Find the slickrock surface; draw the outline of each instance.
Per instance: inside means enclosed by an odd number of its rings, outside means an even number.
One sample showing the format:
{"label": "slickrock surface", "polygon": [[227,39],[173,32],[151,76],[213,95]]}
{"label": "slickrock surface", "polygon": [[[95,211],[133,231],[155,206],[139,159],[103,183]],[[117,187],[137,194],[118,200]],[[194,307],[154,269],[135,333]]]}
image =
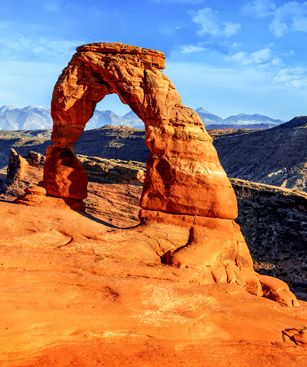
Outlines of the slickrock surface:
{"label": "slickrock surface", "polygon": [[209,284],[198,272],[162,265],[154,249],[159,248],[155,238],[164,236],[175,242],[182,239],[184,234],[176,232],[168,225],[152,225],[150,231],[137,227],[124,231],[97,223],[67,208],[51,208],[33,207],[0,202],[1,221],[0,226],[1,277],[0,298],[0,367],[102,366],[107,367],[132,366],[168,366],[248,367],[252,365],[282,367],[305,367],[307,355],[304,329],[307,319],[307,304],[302,301],[299,308],[282,307],[276,302],[251,295],[235,284]]}
{"label": "slickrock surface", "polygon": [[[138,212],[139,214],[139,201],[141,194],[146,167],[142,162],[112,160],[95,157],[77,156],[87,170],[89,177],[88,196],[85,201],[86,207],[86,213],[94,220],[114,226],[123,228],[134,226],[139,223]],[[34,185],[42,180],[43,176],[44,157],[35,152],[30,152],[26,159],[28,163],[28,167],[24,178],[17,181],[14,184],[7,186],[5,177],[0,185],[0,200],[12,202],[19,197],[23,195],[25,191],[30,191],[44,188]],[[35,163],[38,159],[41,163],[38,165]],[[6,175],[6,170],[4,170],[2,175]],[[37,199],[37,194],[32,197]]]}
{"label": "slickrock surface", "polygon": [[[193,280],[187,270],[162,265],[158,256],[144,252],[141,248],[156,243],[156,239],[163,231],[160,226],[145,234],[138,226],[138,203],[142,188],[141,182],[137,182],[137,174],[145,165],[137,164],[128,172],[127,162],[111,161],[83,156],[79,159],[85,163],[89,174],[89,195],[85,203],[88,218],[66,208],[34,208],[0,202],[1,222],[0,227],[1,279],[4,286],[0,288],[0,314],[2,318],[0,333],[0,366],[10,367],[107,366],[192,366],[249,367],[253,365],[268,367],[305,366],[307,350],[299,340],[305,338],[303,326],[307,324],[307,304],[300,301],[300,308],[284,308],[275,302],[248,294],[240,287],[228,284],[221,285],[203,284],[203,278],[193,271]],[[44,162],[39,155],[31,154],[26,177],[2,195],[2,199],[12,200],[27,187],[41,180],[43,165],[33,165],[37,160]],[[123,237],[121,228],[131,227],[133,240]],[[164,235],[167,239],[174,230],[168,226]],[[253,216],[250,211],[246,221]],[[179,232],[180,241],[185,236]]]}

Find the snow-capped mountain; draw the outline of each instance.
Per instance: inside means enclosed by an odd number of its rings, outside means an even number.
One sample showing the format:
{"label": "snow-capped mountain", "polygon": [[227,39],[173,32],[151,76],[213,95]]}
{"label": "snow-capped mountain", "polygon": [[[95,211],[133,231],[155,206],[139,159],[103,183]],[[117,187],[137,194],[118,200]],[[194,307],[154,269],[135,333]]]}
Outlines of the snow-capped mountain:
{"label": "snow-capped mountain", "polygon": [[[50,116],[50,112],[47,108],[30,106],[22,108],[17,108],[9,105],[0,107],[0,130],[25,130],[48,129],[52,129],[52,120]],[[238,114],[224,119],[214,114],[209,112],[202,108],[197,108],[196,110],[208,129],[216,128],[239,127],[266,128],[275,126],[283,123],[283,121],[258,114]],[[99,128],[105,125],[116,125],[114,126],[125,125],[135,128],[144,129],[144,124],[133,111],[131,111],[123,115],[119,115],[110,110],[99,111],[95,110],[94,115],[86,125],[86,129],[92,129]]]}
{"label": "snow-capped mountain", "polygon": [[137,128],[144,128],[144,124],[142,120],[140,120],[138,116],[132,111],[131,111],[122,116],[122,117],[126,122],[126,124],[132,127]]}
{"label": "snow-capped mountain", "polygon": [[248,125],[261,124],[265,124],[278,125],[284,122],[284,121],[277,119],[270,118],[270,117],[258,114],[245,114],[241,113],[241,114],[231,116],[223,120],[223,124],[238,125]]}
{"label": "snow-capped mountain", "polygon": [[209,112],[203,108],[197,108],[196,111],[199,115],[208,129],[215,129],[219,128],[223,129],[228,127],[233,128],[237,127],[240,128],[244,127],[257,128],[268,128],[276,126],[284,122],[284,121],[277,119],[270,118],[270,117],[258,114],[241,114],[230,116],[224,119],[219,116]]}
{"label": "snow-capped mountain", "polygon": [[22,108],[17,108],[13,106],[2,106],[0,109],[0,130],[29,130],[44,129],[48,129],[52,126],[52,122],[49,110],[42,107],[29,106]]}
{"label": "snow-capped mountain", "polygon": [[[50,110],[42,107],[38,107],[30,106],[22,108],[18,108],[6,105],[1,107],[0,108],[0,130],[25,130],[48,129],[52,129],[52,120],[50,114]],[[143,122],[131,111],[122,116],[117,114],[109,110],[100,111],[95,109],[93,116],[86,125],[86,129],[93,129],[102,127],[104,125],[125,125],[136,128],[143,128],[144,126]]]}
{"label": "snow-capped mountain", "polygon": [[92,129],[99,128],[105,125],[113,125],[118,126],[122,125],[129,126],[135,128],[144,128],[144,123],[139,119],[135,113],[131,111],[123,115],[119,115],[109,110],[100,111],[95,109],[93,116],[86,125],[86,129]]}
{"label": "snow-capped mountain", "polygon": [[206,125],[211,124],[218,124],[223,122],[223,119],[217,115],[214,114],[209,112],[203,108],[197,108],[196,111],[201,118],[205,123]]}
{"label": "snow-capped mountain", "polygon": [[86,126],[86,129],[94,129],[102,127],[104,125],[120,125],[122,120],[120,116],[110,110],[98,111],[100,110],[95,110],[93,115],[91,119],[89,121]]}

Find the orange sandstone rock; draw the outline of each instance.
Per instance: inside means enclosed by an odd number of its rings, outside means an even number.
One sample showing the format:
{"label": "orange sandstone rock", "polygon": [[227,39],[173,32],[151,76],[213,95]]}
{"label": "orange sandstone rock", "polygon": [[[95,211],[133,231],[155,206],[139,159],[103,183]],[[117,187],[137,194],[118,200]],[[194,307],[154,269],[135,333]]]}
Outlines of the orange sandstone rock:
{"label": "orange sandstone rock", "polygon": [[10,185],[21,179],[23,179],[26,173],[28,165],[27,161],[22,156],[17,153],[15,149],[11,149],[10,151],[8,167],[7,168],[7,184]]}
{"label": "orange sandstone rock", "polygon": [[[32,207],[0,202],[0,283],[0,367],[91,367],[95,366],[178,367],[251,367],[306,367],[307,347],[306,333],[307,303],[303,301],[300,308],[295,310],[281,307],[271,300],[255,297],[234,284],[214,284],[208,268],[208,279],[202,282],[202,269],[179,268],[162,265],[156,252],[172,245],[174,249],[188,239],[189,227],[153,222],[127,230],[116,229],[94,221],[68,208]],[[218,268],[212,272],[218,281],[223,281],[223,268]],[[234,273],[230,267],[226,267],[227,277]],[[197,228],[191,236],[197,240],[199,233]],[[49,201],[60,200],[48,196]]]}
{"label": "orange sandstone rock", "polygon": [[141,202],[141,207],[145,209],[173,213],[230,219],[237,218],[237,208],[235,196],[230,183],[218,160],[217,154],[212,145],[212,140],[205,130],[202,121],[194,111],[182,105],[181,99],[173,84],[161,71],[164,67],[164,55],[160,52],[116,43],[112,44],[101,43],[81,46],[59,78],[54,89],[51,107],[51,112],[54,123],[52,138],[54,145],[48,149],[44,181],[48,194],[55,196],[82,200],[86,195],[86,178],[73,153],[72,145],[82,133],[86,123],[93,114],[96,104],[108,94],[116,93],[124,104],[128,104],[131,108],[144,122],[146,133],[146,142],[150,150],[150,154]]}

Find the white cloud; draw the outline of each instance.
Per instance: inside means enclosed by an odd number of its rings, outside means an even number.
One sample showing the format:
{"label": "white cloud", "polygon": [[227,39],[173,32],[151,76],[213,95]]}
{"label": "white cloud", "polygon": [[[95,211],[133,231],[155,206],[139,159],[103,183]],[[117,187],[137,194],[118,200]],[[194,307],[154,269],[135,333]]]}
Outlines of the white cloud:
{"label": "white cloud", "polygon": [[284,22],[283,22],[277,18],[274,18],[271,24],[270,25],[270,29],[274,34],[274,35],[278,37],[282,37],[285,34],[289,32],[289,26]]}
{"label": "white cloud", "polygon": [[305,68],[299,67],[287,67],[280,70],[279,70],[275,76],[274,75],[273,81],[275,84],[279,84],[289,88],[302,89],[307,89],[307,71]]}
{"label": "white cloud", "polygon": [[217,36],[218,35],[220,31],[217,18],[217,13],[215,12],[210,8],[205,8],[198,10],[193,17],[193,21],[198,24],[199,24],[201,28],[199,31],[200,34],[208,34],[213,36]]}
{"label": "white cloud", "polygon": [[172,37],[181,29],[181,25],[176,25],[164,24],[162,25],[158,25],[158,29],[159,33],[166,37]]}
{"label": "white cloud", "polygon": [[292,31],[303,32],[307,32],[307,2],[290,1],[282,5],[276,9],[273,19],[270,26],[271,31],[278,37],[280,37],[287,33]]}
{"label": "white cloud", "polygon": [[224,28],[223,32],[226,37],[229,37],[239,32],[241,25],[238,23],[225,22],[224,24]]}
{"label": "white cloud", "polygon": [[[297,17],[293,19],[292,26],[294,31],[298,31],[305,32],[307,31],[307,16],[306,16],[302,17]],[[307,6],[306,8],[306,15],[307,15]]]}
{"label": "white cloud", "polygon": [[77,46],[84,43],[83,41],[79,40],[53,39],[42,37],[26,37],[19,34],[10,34],[6,32],[0,32],[0,59],[11,60],[16,60],[33,58],[40,59],[48,59],[54,57],[66,57],[73,54]]}
{"label": "white cloud", "polygon": [[241,65],[229,65],[226,67],[215,67],[204,63],[196,62],[181,62],[181,63],[169,61],[167,64],[166,74],[171,78],[182,97],[183,103],[188,106],[195,107],[203,106],[207,109],[224,117],[242,112],[249,113],[258,113],[288,120],[296,115],[301,115],[306,114],[306,109],[307,89],[294,88],[289,87],[289,82],[283,82],[279,79],[273,80],[275,75],[274,72],[267,68],[256,68],[252,65],[243,68]]}
{"label": "white cloud", "polygon": [[246,4],[243,9],[243,12],[254,17],[271,17],[270,29],[276,37],[281,37],[287,33],[292,32],[307,32],[307,1],[289,1],[279,6],[275,5],[277,4],[271,0],[254,0]]}
{"label": "white cloud", "polygon": [[226,57],[226,60],[234,61],[245,67],[244,69],[259,73],[260,72],[266,75],[267,83],[269,83],[284,91],[290,88],[303,91],[307,91],[307,68],[296,66],[288,66],[283,62],[281,58],[274,54],[274,52],[268,47],[267,47],[248,53],[250,52],[241,51]]}
{"label": "white cloud", "polygon": [[192,45],[183,45],[181,48],[181,52],[184,53],[188,54],[191,53],[195,53],[200,52],[205,50],[205,48],[203,46],[199,45],[194,45],[190,44]]}
{"label": "white cloud", "polygon": [[271,65],[276,66],[280,64],[281,64],[281,60],[278,56],[274,55],[271,49],[267,47],[255,51],[250,53],[249,52],[241,51],[231,55],[226,58],[229,60],[236,61],[241,63],[243,65],[256,65],[260,66]]}
{"label": "white cloud", "polygon": [[203,35],[209,35],[213,37],[229,37],[239,32],[241,26],[239,23],[227,22],[223,22],[220,20],[219,13],[211,8],[209,7],[200,9],[193,13],[192,20],[200,26],[200,31],[199,29],[198,34]]}
{"label": "white cloud", "polygon": [[230,46],[233,48],[237,48],[242,46],[242,43],[240,42],[233,42],[233,44],[232,42]]}
{"label": "white cloud", "polygon": [[274,11],[276,8],[274,1],[270,0],[253,0],[246,4],[243,8],[243,13],[246,14],[251,15],[255,17],[266,17],[270,15],[273,15]]}

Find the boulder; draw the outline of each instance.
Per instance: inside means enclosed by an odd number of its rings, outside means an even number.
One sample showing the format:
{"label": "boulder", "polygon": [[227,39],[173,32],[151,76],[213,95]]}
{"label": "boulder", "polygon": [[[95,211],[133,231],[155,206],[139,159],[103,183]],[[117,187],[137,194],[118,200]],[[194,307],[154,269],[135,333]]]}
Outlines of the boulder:
{"label": "boulder", "polygon": [[28,165],[27,160],[17,153],[15,149],[11,148],[9,157],[9,161],[7,169],[7,185],[10,185],[21,179],[25,176]]}

